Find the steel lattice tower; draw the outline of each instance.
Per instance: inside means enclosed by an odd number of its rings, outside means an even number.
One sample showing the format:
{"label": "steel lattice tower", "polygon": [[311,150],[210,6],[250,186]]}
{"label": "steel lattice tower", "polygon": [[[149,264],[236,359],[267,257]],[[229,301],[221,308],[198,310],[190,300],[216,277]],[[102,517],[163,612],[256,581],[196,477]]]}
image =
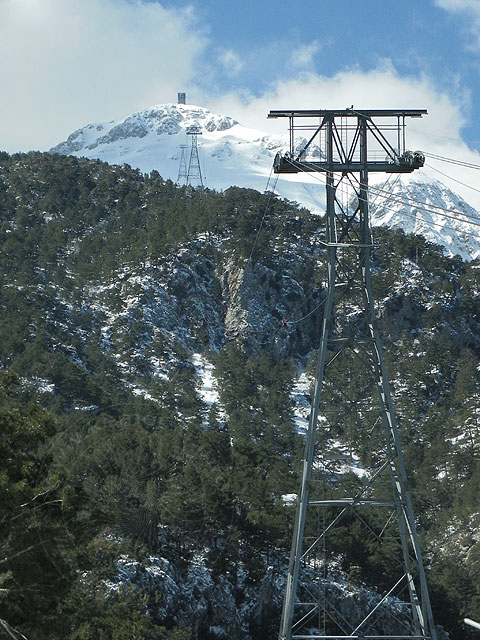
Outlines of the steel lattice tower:
{"label": "steel lattice tower", "polygon": [[[269,118],[288,117],[290,122],[290,152],[275,157],[275,173],[322,172],[326,180],[326,226],[327,282],[322,329],[302,473],[279,638],[283,640],[318,638],[409,638],[437,640],[416,526],[374,305],[371,278],[372,237],[369,224],[368,193],[368,172],[408,173],[424,165],[423,153],[405,151],[405,118],[422,116],[426,110],[378,110],[358,111],[352,110],[271,111]],[[339,462],[328,453],[337,438],[350,441],[351,455],[369,457],[370,473],[361,476],[340,474]],[[295,140],[299,132],[311,131],[310,139]],[[376,597],[366,597],[368,585],[374,584]],[[351,585],[341,584],[346,571],[350,571]],[[346,595],[358,608],[345,609]],[[370,575],[358,575],[365,560]],[[351,559],[359,556],[358,565]]]}
{"label": "steel lattice tower", "polygon": [[180,147],[180,157],[179,170],[177,180],[178,185],[187,183],[187,170],[185,152],[187,145],[182,144]]}
{"label": "steel lattice tower", "polygon": [[197,125],[193,125],[186,130],[187,135],[191,136],[191,150],[187,174],[187,179],[186,181],[188,185],[203,187],[203,181],[200,164],[198,149],[198,143],[197,139],[198,135],[202,135],[201,128]]}

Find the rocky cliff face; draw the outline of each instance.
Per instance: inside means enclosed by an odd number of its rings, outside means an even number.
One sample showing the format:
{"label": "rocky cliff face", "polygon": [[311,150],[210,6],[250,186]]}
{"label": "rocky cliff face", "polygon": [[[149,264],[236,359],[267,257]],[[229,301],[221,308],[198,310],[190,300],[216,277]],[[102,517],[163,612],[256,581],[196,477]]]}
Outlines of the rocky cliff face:
{"label": "rocky cliff face", "polygon": [[306,336],[313,331],[316,320],[307,320],[305,334],[300,335],[295,331],[302,317],[298,310],[306,309],[307,297],[308,293],[294,277],[296,263],[290,264],[288,272],[282,272],[248,260],[241,266],[236,266],[230,262],[222,276],[226,304],[225,321],[225,335],[241,344],[249,352],[258,355],[264,347],[270,348],[278,358],[294,352],[306,352],[309,347],[309,340]]}

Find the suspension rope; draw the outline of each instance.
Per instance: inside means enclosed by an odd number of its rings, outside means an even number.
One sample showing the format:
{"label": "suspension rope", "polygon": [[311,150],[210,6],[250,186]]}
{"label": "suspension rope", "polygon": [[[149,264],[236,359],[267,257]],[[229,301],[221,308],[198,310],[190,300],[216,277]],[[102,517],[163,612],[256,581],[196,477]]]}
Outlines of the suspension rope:
{"label": "suspension rope", "polygon": [[443,156],[427,152],[423,152],[425,156],[433,159],[445,162],[478,170],[480,170],[480,165],[477,164],[450,158]]}
{"label": "suspension rope", "polygon": [[432,169],[443,176],[461,185],[471,189],[479,193],[480,193],[480,189],[479,189],[450,176],[449,175],[444,173],[431,165],[428,164],[424,166],[426,166],[430,169]]}
{"label": "suspension rope", "polygon": [[[316,311],[325,303],[326,299],[326,295],[317,306],[304,316],[299,319],[290,321],[289,319],[286,324],[292,325],[297,324],[308,318],[310,316]],[[306,303],[304,302],[302,306]]]}
{"label": "suspension rope", "polygon": [[[374,192],[374,199],[369,202],[370,206],[374,206],[379,198],[387,202],[392,201],[411,207],[415,206],[418,210],[437,216],[461,222],[467,225],[480,227],[480,217],[467,213],[420,201],[408,195],[396,195],[394,190],[400,179],[400,174],[393,180],[390,175],[381,187],[368,186],[369,192]],[[272,166],[265,190],[269,194],[265,209],[249,257],[250,261],[256,247],[278,180],[280,174],[276,175],[273,187],[268,191],[273,170]],[[325,185],[324,176],[329,170],[316,168],[314,173],[308,170],[310,166],[307,162],[291,160],[291,163],[304,173],[308,173],[314,179]],[[455,232],[461,235],[480,240],[480,236],[468,231],[459,230],[441,223],[425,220],[421,220],[425,225],[437,227]],[[283,326],[297,324],[305,320],[318,310],[325,303],[325,296],[313,309],[299,319],[291,320],[292,312],[287,319],[282,320]],[[476,169],[480,169],[480,165],[476,165],[433,154],[425,153],[425,155],[435,159]],[[480,190],[447,175],[435,168],[427,165],[442,175],[478,192]],[[348,185],[341,183],[341,196],[343,202],[348,191]],[[306,297],[300,308],[305,305],[317,287],[314,285]],[[412,212],[403,212],[404,215],[417,221],[417,217]],[[247,335],[262,332],[258,331],[246,331]],[[356,191],[355,187],[350,179],[352,190]],[[361,183],[357,180],[358,186],[362,187]],[[374,208],[379,209],[380,204]]]}
{"label": "suspension rope", "polygon": [[[376,193],[386,198],[388,196],[390,200],[394,200],[408,206],[417,205],[417,208],[431,214],[456,220],[474,226],[480,226],[480,217],[465,213],[457,210],[444,208],[438,205],[432,205],[418,200],[409,196],[396,196],[385,190],[372,186],[368,186],[369,191]],[[298,163],[292,161],[293,164],[306,173],[311,173],[306,169],[304,169],[301,165],[309,166],[305,163]],[[463,216],[463,218],[469,218],[469,220],[460,219],[455,216]],[[314,178],[324,183],[322,179],[313,175]],[[326,174],[327,170],[321,169]],[[357,183],[362,186],[360,182]]]}
{"label": "suspension rope", "polygon": [[264,193],[266,194],[269,193],[267,201],[260,224],[252,247],[250,252],[249,259],[250,261],[252,258],[252,256],[257,244],[262,227],[269,208],[272,197],[276,188],[279,177],[278,173],[276,175],[272,189],[268,192],[268,189],[270,182],[273,170],[273,163],[272,165]]}
{"label": "suspension rope", "polygon": [[[409,206],[416,205],[419,210],[442,218],[443,217],[458,220],[456,216],[447,215],[438,211],[433,211],[423,206],[417,206],[426,204],[411,198],[407,201],[403,200],[399,197],[394,196],[385,191],[386,195],[382,195],[384,190],[380,189],[375,189],[375,187],[368,188],[377,192],[388,201],[393,199],[400,202],[405,205]],[[476,239],[480,240],[480,235],[475,234],[470,230],[460,230],[446,224],[423,219],[422,223],[429,227],[438,227],[445,231],[451,231],[467,238]],[[474,218],[479,222],[475,222],[468,220],[459,220],[466,225],[480,226],[480,219]],[[404,215],[417,221],[416,216],[412,213],[404,211]],[[315,176],[315,173],[312,177],[320,182],[325,183],[321,176]],[[443,209],[460,215],[466,215],[473,218],[473,217],[454,210],[449,210]],[[307,172],[299,163],[298,168],[302,171]],[[326,173],[326,169],[321,171]],[[390,207],[389,211],[393,211]],[[294,161],[292,164],[296,164]]]}

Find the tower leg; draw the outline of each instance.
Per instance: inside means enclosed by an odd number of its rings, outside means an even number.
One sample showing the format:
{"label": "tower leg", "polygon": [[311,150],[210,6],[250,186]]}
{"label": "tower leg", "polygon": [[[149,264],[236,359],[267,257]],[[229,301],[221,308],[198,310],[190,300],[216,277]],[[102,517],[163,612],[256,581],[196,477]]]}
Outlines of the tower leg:
{"label": "tower leg", "polygon": [[[308,428],[280,629],[279,640],[303,640],[307,638],[419,638],[437,640],[399,436],[373,300],[371,280],[371,256],[372,242],[369,224],[368,198],[367,119],[359,115],[356,136],[359,149],[359,181],[345,171],[336,182],[334,148],[342,161],[348,161],[349,151],[338,151],[344,140],[335,127],[335,116],[325,115],[323,126],[326,142],[326,180],[327,198],[326,243],[328,283],[309,424]],[[341,525],[344,529],[360,527],[380,549],[385,547],[392,558],[392,568],[385,577],[383,591],[353,619],[344,613],[333,594],[340,579],[337,567],[329,575],[327,554],[321,549]],[[377,460],[369,477],[357,482],[353,489],[343,489],[340,475],[328,471],[331,463],[326,445],[338,432],[343,433],[354,412],[360,441],[373,432],[378,433],[374,453]],[[345,363],[360,363],[359,373],[345,381]],[[323,499],[313,494],[314,481],[319,474],[324,478]],[[342,561],[341,543],[335,538],[331,555],[338,566]],[[355,206],[342,200],[342,191],[347,184],[353,189]],[[323,527],[315,530],[313,514],[323,509]],[[315,621],[318,615],[324,619],[323,630]],[[322,566],[323,576],[316,575],[315,569]],[[359,597],[364,592],[356,585]],[[385,524],[376,528],[378,519]],[[401,612],[397,615],[391,612],[396,608]]]}

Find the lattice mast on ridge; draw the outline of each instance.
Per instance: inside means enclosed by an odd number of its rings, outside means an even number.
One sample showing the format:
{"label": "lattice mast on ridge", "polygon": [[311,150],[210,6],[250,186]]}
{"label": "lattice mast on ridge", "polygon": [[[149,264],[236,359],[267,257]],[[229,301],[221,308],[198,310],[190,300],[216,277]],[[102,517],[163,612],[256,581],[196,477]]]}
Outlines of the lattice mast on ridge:
{"label": "lattice mast on ridge", "polygon": [[[290,148],[286,154],[277,154],[274,163],[275,173],[321,172],[326,180],[326,221],[327,289],[313,395],[279,636],[279,640],[303,640],[311,638],[408,638],[437,640],[419,542],[372,294],[371,273],[372,238],[369,224],[368,193],[368,172],[409,173],[424,165],[423,153],[405,150],[405,118],[422,117],[426,110],[351,110],[271,111],[268,118],[289,118]],[[371,455],[370,473],[343,478],[336,459],[330,452],[339,437],[349,440],[352,451],[358,445],[357,456]],[[346,588],[340,585],[346,570],[353,579],[347,596],[358,605],[346,613]],[[375,553],[383,557],[384,575],[375,575]],[[359,565],[354,564],[355,555],[365,549],[364,576]],[[377,597],[371,595],[371,584],[376,587]]]}
{"label": "lattice mast on ridge", "polygon": [[192,125],[186,130],[186,134],[191,137],[191,150],[187,173],[186,185],[199,186],[203,187],[203,179],[200,164],[197,136],[202,135],[201,127],[197,125]]}
{"label": "lattice mast on ridge", "polygon": [[180,150],[180,158],[179,169],[176,183],[179,185],[187,184],[187,174],[188,176],[187,170],[185,150],[187,149],[187,145],[182,144],[179,146]]}

